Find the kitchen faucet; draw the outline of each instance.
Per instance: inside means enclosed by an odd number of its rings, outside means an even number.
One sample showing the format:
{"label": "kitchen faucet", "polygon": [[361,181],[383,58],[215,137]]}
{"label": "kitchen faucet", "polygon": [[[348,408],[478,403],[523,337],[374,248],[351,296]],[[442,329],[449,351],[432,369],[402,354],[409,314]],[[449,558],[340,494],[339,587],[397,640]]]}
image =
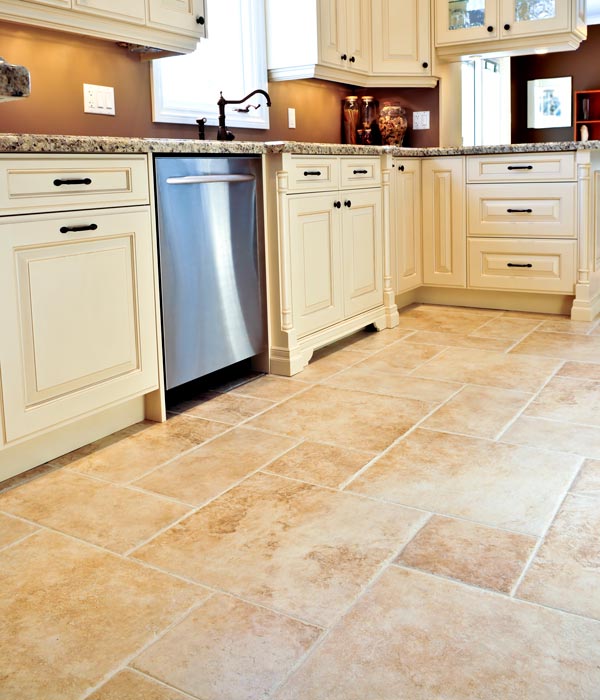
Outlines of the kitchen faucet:
{"label": "kitchen faucet", "polygon": [[[219,110],[219,124],[217,132],[217,140],[232,140],[235,138],[234,134],[227,130],[225,122],[225,106],[228,104],[241,104],[247,101],[249,98],[258,93],[264,95],[266,99],[266,104],[269,108],[271,105],[270,95],[265,91],[261,89],[256,89],[240,100],[226,100],[220,91],[220,98],[217,103]],[[258,105],[250,105],[244,109],[239,109],[238,111],[248,112],[251,106],[256,109],[260,106]]]}

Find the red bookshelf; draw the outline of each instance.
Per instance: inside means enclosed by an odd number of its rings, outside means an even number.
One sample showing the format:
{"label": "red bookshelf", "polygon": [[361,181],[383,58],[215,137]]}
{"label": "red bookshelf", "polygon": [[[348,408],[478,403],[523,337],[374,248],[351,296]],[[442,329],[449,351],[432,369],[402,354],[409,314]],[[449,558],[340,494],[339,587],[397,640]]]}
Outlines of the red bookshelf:
{"label": "red bookshelf", "polygon": [[581,126],[585,124],[588,128],[589,140],[600,140],[600,90],[587,90],[574,92],[574,108],[573,113],[574,117],[573,121],[574,125],[574,140],[577,141],[581,140]]}

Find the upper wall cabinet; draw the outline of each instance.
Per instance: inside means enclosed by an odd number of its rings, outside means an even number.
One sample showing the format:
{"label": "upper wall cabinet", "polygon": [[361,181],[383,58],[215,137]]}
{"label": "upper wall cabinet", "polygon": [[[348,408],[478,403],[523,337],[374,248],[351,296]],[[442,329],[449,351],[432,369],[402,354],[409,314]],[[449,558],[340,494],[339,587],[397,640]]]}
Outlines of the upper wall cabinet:
{"label": "upper wall cabinet", "polygon": [[206,35],[205,0],[131,0],[125,3],[118,0],[0,0],[0,19],[65,31],[176,53],[187,53],[195,50],[198,40]]}
{"label": "upper wall cabinet", "polygon": [[439,57],[455,58],[461,55],[476,54],[515,55],[546,51],[575,50],[587,35],[585,20],[585,0],[435,0],[435,43]]}
{"label": "upper wall cabinet", "polygon": [[266,0],[267,24],[267,47],[269,80],[286,80],[313,77],[367,87],[433,87],[438,83],[431,70],[430,13],[429,2],[422,0],[347,0]]}

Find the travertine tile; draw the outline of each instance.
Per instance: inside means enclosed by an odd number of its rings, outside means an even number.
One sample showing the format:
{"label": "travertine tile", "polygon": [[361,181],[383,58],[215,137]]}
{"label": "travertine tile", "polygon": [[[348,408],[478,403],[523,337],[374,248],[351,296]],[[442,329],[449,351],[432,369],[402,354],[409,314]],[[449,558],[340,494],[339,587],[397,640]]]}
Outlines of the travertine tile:
{"label": "travertine tile", "polygon": [[290,378],[276,376],[274,375],[264,375],[243,384],[233,389],[230,393],[234,395],[241,395],[278,402],[287,398],[307,388],[307,383]]}
{"label": "travertine tile", "polygon": [[472,309],[453,307],[421,305],[400,312],[400,328],[408,328],[421,331],[431,331],[464,334],[470,333],[484,324],[490,319],[500,315],[499,311]]}
{"label": "travertine tile", "polygon": [[570,377],[576,379],[585,379],[597,381],[600,381],[600,364],[577,362],[566,362],[557,373],[558,376]]}
{"label": "travertine tile", "polygon": [[0,493],[14,488],[51,472],[59,468],[59,465],[51,462],[49,462],[16,475],[0,482]]}
{"label": "travertine tile", "polygon": [[525,411],[525,415],[597,426],[600,426],[600,381],[593,381],[563,377],[553,377]]}
{"label": "travertine tile", "polygon": [[100,481],[66,470],[54,472],[6,493],[0,496],[0,510],[11,513],[115,551],[121,553],[137,545],[185,514],[189,509],[185,506],[154,496]]}
{"label": "travertine tile", "polygon": [[112,482],[121,483],[133,480],[150,470],[228,429],[223,423],[182,416],[173,416],[163,423],[145,423],[142,430],[116,440],[104,439],[68,454],[61,458],[61,464],[80,472],[92,474]]}
{"label": "travertine tile", "polygon": [[96,685],[125,659],[144,646],[208,594],[203,589],[56,533],[41,530],[26,540],[0,552],[0,616],[3,628],[0,643],[3,672],[0,676],[0,697],[12,700],[76,700],[88,689]]}
{"label": "travertine tile", "polygon": [[510,532],[459,520],[437,516],[434,516],[405,548],[395,562],[433,573],[457,579],[470,584],[509,593],[521,574],[538,540],[534,537]]}
{"label": "travertine tile", "polygon": [[315,484],[336,488],[353,475],[373,458],[376,454],[352,450],[341,447],[306,441],[302,443],[267,466],[266,471],[288,477]]}
{"label": "travertine tile", "polygon": [[568,318],[559,318],[556,319],[544,320],[538,330],[544,332],[567,333],[582,334],[584,335],[590,333],[599,325],[597,320],[591,322],[575,321]]}
{"label": "travertine tile", "polygon": [[413,371],[413,376],[498,387],[526,392],[534,392],[540,389],[543,384],[552,374],[561,363],[556,360],[538,357],[528,357],[477,349],[457,348],[449,348],[425,364]]}
{"label": "travertine tile", "polygon": [[258,700],[282,681],[300,658],[320,636],[320,629],[271,611],[222,595],[216,595],[203,604],[134,661],[133,666],[202,700]]}
{"label": "travertine tile", "polygon": [[550,357],[583,362],[600,363],[600,338],[593,335],[586,336],[566,333],[553,333],[534,331],[510,351],[511,353],[533,355],[545,357]]}
{"label": "travertine tile", "polygon": [[[36,531],[37,528],[35,526],[17,519],[0,513],[0,548],[4,547]],[[2,508],[2,502],[0,499],[0,511]]]}
{"label": "travertine tile", "polygon": [[493,439],[526,405],[531,398],[531,394],[492,387],[487,387],[467,385],[421,424],[425,427],[443,431],[453,432]]}
{"label": "travertine tile", "polygon": [[212,421],[217,421],[231,425],[235,425],[273,406],[274,402],[265,399],[239,395],[233,392],[224,393],[206,392],[199,397],[184,401],[170,408],[170,412],[198,417]]}
{"label": "travertine tile", "polygon": [[327,625],[350,603],[377,571],[384,561],[408,541],[426,516],[418,512],[265,474],[256,474],[138,550],[134,556],[170,571],[320,625]]}
{"label": "travertine tile", "polygon": [[333,351],[330,347],[325,349],[315,352],[309,364],[300,372],[293,377],[298,380],[308,382],[319,382],[328,377],[364,359],[366,354],[349,349],[337,350]]}
{"label": "travertine tile", "polygon": [[181,693],[132,670],[126,669],[115,676],[89,696],[85,700],[189,700],[189,696]]}
{"label": "travertine tile", "polygon": [[239,427],[203,445],[135,482],[136,486],[172,497],[187,503],[198,505],[216,496],[249,474],[257,470],[296,444],[297,440],[282,436]]}
{"label": "travertine tile", "polygon": [[452,515],[533,535],[541,535],[549,523],[559,498],[565,492],[579,465],[580,459],[572,455],[560,454],[427,430],[417,429],[393,447],[348,486],[348,490],[441,514]]}
{"label": "travertine tile", "polygon": [[307,391],[288,400],[249,422],[250,426],[307,439],[337,444],[355,449],[369,451],[382,451],[429,412],[431,404],[420,401],[323,386],[315,386]]}
{"label": "travertine tile", "polygon": [[600,496],[600,460],[586,460],[582,466],[580,471],[575,481],[570,488],[571,492],[581,495],[592,496]]}
{"label": "travertine tile", "polygon": [[533,562],[517,591],[518,597],[585,616],[600,619],[600,540],[598,536],[600,529],[600,502],[597,497],[569,495],[565,500]]}
{"label": "travertine tile", "polygon": [[509,339],[494,337],[482,337],[475,335],[433,331],[418,331],[409,337],[410,343],[454,347],[461,347],[503,352],[507,350],[514,345],[515,341],[513,339]]}
{"label": "travertine tile", "polygon": [[317,654],[312,655],[275,696],[275,700],[395,700],[401,698],[413,700],[504,700],[512,699],[535,700],[596,700],[600,679],[600,624],[420,573],[390,567],[326,639]]}
{"label": "travertine tile", "polygon": [[364,330],[352,335],[348,337],[345,346],[350,350],[367,354],[371,354],[387,347],[406,337],[411,335],[412,330],[398,327],[390,329],[384,329],[380,331],[370,330]]}
{"label": "travertine tile", "polygon": [[535,319],[513,318],[500,316],[490,320],[482,326],[473,331],[473,335],[479,337],[502,338],[514,340],[520,339],[540,325],[540,321]]}
{"label": "travertine tile", "polygon": [[600,432],[597,427],[587,426],[525,416],[521,416],[498,438],[503,442],[522,445],[527,445],[556,451],[572,453],[600,460]]}

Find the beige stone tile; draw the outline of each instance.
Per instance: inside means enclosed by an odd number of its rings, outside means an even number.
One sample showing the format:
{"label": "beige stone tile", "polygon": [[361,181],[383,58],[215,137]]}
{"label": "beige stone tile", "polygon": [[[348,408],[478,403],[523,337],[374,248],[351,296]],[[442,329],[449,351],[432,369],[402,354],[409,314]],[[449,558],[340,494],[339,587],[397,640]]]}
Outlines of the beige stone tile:
{"label": "beige stone tile", "polygon": [[520,339],[540,325],[540,321],[535,319],[513,318],[500,316],[492,319],[474,331],[473,335],[478,337],[495,338],[501,338],[514,340]]}
{"label": "beige stone tile", "polygon": [[207,392],[193,399],[186,400],[168,409],[172,412],[197,417],[212,421],[217,421],[231,425],[235,425],[273,406],[274,401],[249,396],[245,396],[232,392],[225,393]]}
{"label": "beige stone tile", "polygon": [[0,493],[9,490],[34,479],[38,478],[55,470],[61,467],[57,464],[51,463],[49,462],[16,475],[3,481],[0,481]]}
{"label": "beige stone tile", "polygon": [[121,553],[137,545],[185,514],[190,508],[164,499],[93,479],[67,470],[60,470],[0,495],[0,509],[76,537]]}
{"label": "beige stone tile", "polygon": [[201,588],[56,533],[41,530],[26,540],[0,552],[0,615],[4,629],[0,639],[0,654],[3,661],[3,671],[0,675],[0,697],[15,700],[76,700],[130,656],[149,643],[195,604],[206,597],[207,592]]}
{"label": "beige stone tile", "polygon": [[421,401],[322,386],[315,386],[302,394],[288,400],[249,422],[250,426],[311,440],[337,444],[359,450],[372,451],[382,451],[429,412],[432,405]]}
{"label": "beige stone tile", "polygon": [[137,481],[135,485],[191,504],[198,505],[213,498],[295,445],[297,440],[282,436],[239,427],[201,446],[182,457],[175,460]]}
{"label": "beige stone tile", "polygon": [[302,443],[267,466],[266,471],[283,476],[333,488],[337,488],[371,460],[376,454],[351,450],[341,447],[306,441]]}
{"label": "beige stone tile", "polygon": [[182,453],[227,430],[228,426],[221,423],[182,416],[171,416],[168,421],[161,423],[144,423],[142,429],[132,434],[121,436],[114,440],[112,435],[66,455],[59,462],[79,472],[91,474],[116,483],[128,482]]}
{"label": "beige stone tile", "polygon": [[275,376],[277,375],[264,375],[255,379],[233,389],[229,394],[236,395],[241,395],[278,402],[287,398],[307,388],[307,383],[290,378]]}
{"label": "beige stone tile", "polygon": [[400,328],[409,328],[415,330],[467,334],[482,326],[490,319],[500,315],[497,311],[441,306],[423,305],[400,311]]}
{"label": "beige stone tile", "polygon": [[126,669],[115,676],[89,696],[85,700],[189,700],[189,696],[181,693],[172,688],[167,687],[139,673]]}
{"label": "beige stone tile", "polygon": [[138,550],[134,556],[165,569],[319,625],[328,625],[350,604],[387,558],[409,540],[425,517],[422,513],[265,474],[256,474]]}
{"label": "beige stone tile", "polygon": [[599,325],[597,320],[591,322],[575,321],[568,318],[560,318],[556,319],[548,320],[543,321],[541,325],[537,330],[543,332],[568,333],[587,335]]}
{"label": "beige stone tile", "polygon": [[571,487],[571,492],[581,495],[592,496],[600,496],[600,460],[586,460],[582,466],[580,471],[575,481]]}
{"label": "beige stone tile", "polygon": [[600,426],[600,382],[554,376],[525,411],[525,415],[591,425]]}
{"label": "beige stone tile", "polygon": [[557,376],[561,376],[570,377],[574,379],[585,379],[597,381],[600,381],[600,364],[577,362],[566,362],[557,373]]}
{"label": "beige stone tile", "polygon": [[405,341],[397,343],[378,352],[362,362],[355,367],[366,367],[383,371],[406,374],[427,362],[445,349],[444,346],[436,346],[417,344],[411,344],[410,339]]}
{"label": "beige stone tile", "polygon": [[531,394],[494,387],[487,387],[467,385],[423,422],[421,426],[433,429],[464,434],[492,439],[500,433],[504,428],[526,405],[531,398]]}
{"label": "beige stone tile", "polygon": [[474,348],[478,349],[503,352],[509,349],[516,342],[512,339],[508,339],[495,337],[481,337],[474,335],[432,331],[418,331],[409,337],[410,343],[454,347]]}
{"label": "beige stone tile", "polygon": [[426,364],[416,369],[412,374],[414,376],[490,386],[526,392],[536,392],[561,363],[556,360],[537,357],[529,357],[476,349],[458,348],[448,348]]}
{"label": "beige stone tile", "polygon": [[600,682],[600,624],[424,574],[390,567],[326,639],[317,654],[313,654],[275,696],[275,700],[410,700],[575,700],[595,700]]}
{"label": "beige stone tile", "polygon": [[321,629],[224,595],[215,595],[134,660],[133,666],[202,700],[258,700],[280,683],[320,635]]}
{"label": "beige stone tile", "polygon": [[598,536],[600,529],[600,511],[598,498],[576,495],[568,495],[561,507],[534,560],[517,591],[517,597],[600,620],[600,540]]}
{"label": "beige stone tile", "polygon": [[[36,531],[37,528],[35,526],[12,517],[0,513],[0,548],[4,547]],[[2,508],[2,501],[0,498],[0,511]]]}
{"label": "beige stone tile", "polygon": [[544,449],[576,454],[591,458],[600,459],[600,432],[597,427],[587,426],[525,416],[520,416],[500,437],[501,442],[538,447]]}
{"label": "beige stone tile", "polygon": [[538,535],[544,532],[551,519],[559,499],[577,471],[580,459],[572,455],[560,454],[427,430],[417,429],[393,447],[346,488],[352,491],[437,513],[461,517],[482,523],[514,530],[527,534]]}
{"label": "beige stone tile", "polygon": [[522,354],[558,358],[566,360],[595,363],[600,363],[600,338],[596,336],[586,336],[569,333],[553,333],[534,331],[511,350],[511,354]]}
{"label": "beige stone tile", "polygon": [[464,521],[438,516],[434,516],[405,548],[395,562],[433,573],[457,579],[473,585],[509,593],[521,574],[538,540],[534,537],[505,531]]}
{"label": "beige stone tile", "polygon": [[298,380],[313,383],[318,382],[364,359],[365,353],[347,349],[337,349],[326,348],[316,352],[307,366],[300,372],[293,377]]}
{"label": "beige stone tile", "polygon": [[412,331],[411,329],[396,327],[391,329],[384,329],[380,331],[372,330],[364,330],[350,336],[346,340],[344,347],[355,352],[370,354],[390,346],[392,344],[411,335]]}

